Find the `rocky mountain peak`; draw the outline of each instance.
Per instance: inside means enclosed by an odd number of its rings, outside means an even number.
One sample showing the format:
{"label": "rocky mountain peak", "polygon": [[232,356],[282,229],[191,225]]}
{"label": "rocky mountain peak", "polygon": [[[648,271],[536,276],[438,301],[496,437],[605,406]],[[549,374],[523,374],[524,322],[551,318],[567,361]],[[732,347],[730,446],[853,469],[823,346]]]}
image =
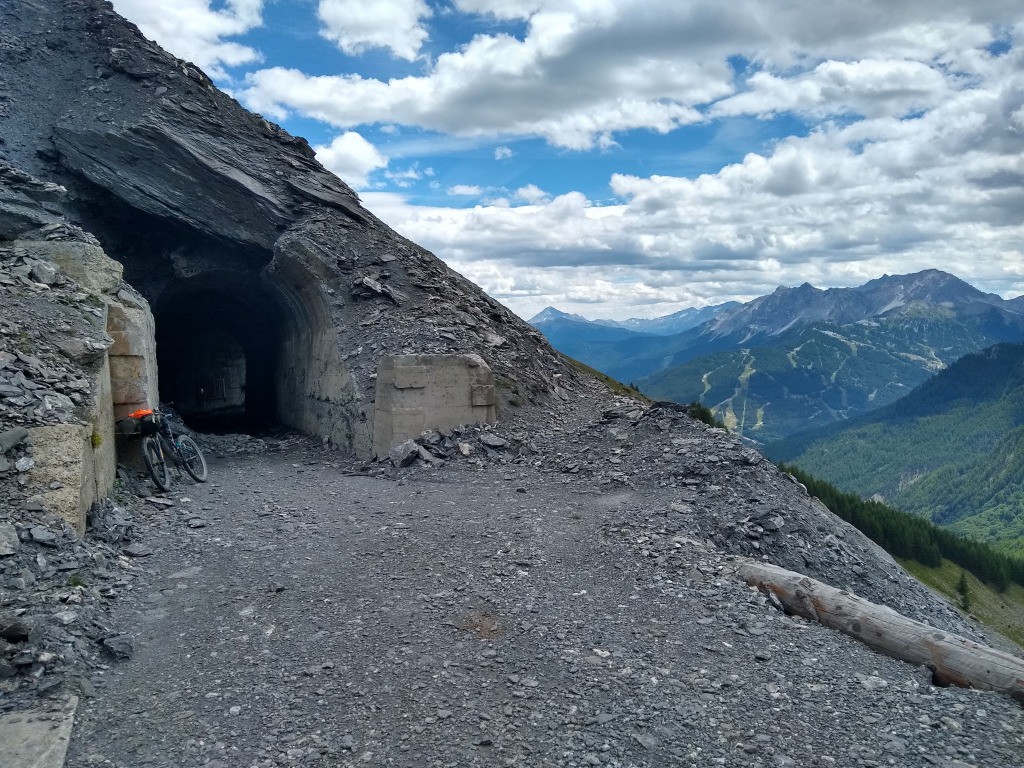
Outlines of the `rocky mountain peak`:
{"label": "rocky mountain peak", "polygon": [[530,324],[535,325],[558,320],[566,320],[576,322],[591,322],[579,315],[564,312],[550,306],[548,306],[528,320]]}
{"label": "rocky mountain peak", "polygon": [[884,276],[863,285],[858,290],[867,300],[875,314],[882,314],[892,308],[916,302],[938,305],[965,305],[973,303],[983,303],[1002,304],[1002,299],[994,294],[987,294],[954,275],[934,268],[907,275]]}
{"label": "rocky mountain peak", "polygon": [[792,288],[781,286],[772,293],[749,302],[734,310],[723,313],[707,324],[707,331],[716,335],[734,333],[752,336],[773,336],[793,328],[820,322],[835,323],[850,323],[877,317],[915,303],[947,307],[966,307],[977,304],[986,304],[1002,309],[1006,303],[999,296],[982,292],[955,276],[936,268],[906,275],[884,275],[857,287],[820,289],[808,283]]}

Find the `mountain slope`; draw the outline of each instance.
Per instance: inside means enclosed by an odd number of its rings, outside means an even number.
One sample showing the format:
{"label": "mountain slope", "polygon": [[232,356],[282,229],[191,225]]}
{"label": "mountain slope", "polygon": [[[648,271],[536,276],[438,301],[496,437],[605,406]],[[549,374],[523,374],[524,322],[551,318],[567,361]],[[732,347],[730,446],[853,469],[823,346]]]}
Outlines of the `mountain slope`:
{"label": "mountain slope", "polygon": [[686,402],[698,399],[716,412],[732,430],[764,442],[849,418],[895,401],[958,358],[996,342],[1024,338],[1024,324],[1005,324],[995,307],[989,313],[960,318],[953,310],[915,307],[913,312],[903,310],[875,320],[842,325],[817,324],[779,334],[770,345],[746,347],[707,355],[637,380],[637,385],[650,397]]}
{"label": "mountain slope", "polygon": [[[569,357],[590,364],[589,361],[601,356],[610,344],[622,341],[628,345],[648,336],[624,328],[604,326],[581,318],[577,320],[575,315],[551,314],[556,311],[550,308],[541,314],[547,313],[546,319],[536,322],[536,317],[530,322],[541,331],[553,347]],[[593,366],[599,371],[603,370],[603,366]]]}
{"label": "mountain slope", "polygon": [[[638,333],[665,336],[677,334],[695,327],[713,319],[720,314],[742,306],[737,302],[726,302],[721,304],[697,308],[686,308],[670,314],[653,318],[630,318],[626,320],[598,319],[590,320],[580,315],[567,313],[550,306],[528,320],[530,324],[547,333],[547,329],[565,322],[583,323],[601,327],[626,329]],[[612,335],[608,339],[613,340],[620,337]]]}
{"label": "mountain slope", "polygon": [[897,508],[920,514],[970,536],[998,542],[1004,551],[1024,551],[1024,344],[1003,344],[965,357],[902,399],[850,423],[799,436],[765,448],[772,458],[791,462],[846,489],[868,496],[878,495]]}
{"label": "mountain slope", "polygon": [[[790,344],[786,354],[801,342],[785,335],[820,324],[845,327],[855,323],[875,322],[888,316],[920,321],[934,330],[935,343],[925,342],[941,353],[935,356],[940,368],[959,356],[1001,341],[1014,341],[1024,338],[1024,306],[1019,299],[1008,302],[993,294],[983,293],[953,275],[935,269],[913,274],[882,277],[855,288],[819,289],[807,284],[794,288],[782,288],[745,304],[719,310],[712,319],[676,334],[603,339],[598,335],[591,336],[580,360],[621,381],[632,382],[709,354]],[[943,335],[963,335],[956,327],[942,328],[951,320],[978,330],[980,342],[957,346],[950,352],[943,352]],[[576,357],[569,349],[558,347],[569,337],[542,320],[547,310],[532,321],[562,352]],[[905,348],[897,339],[889,352],[899,355],[921,356],[919,349]],[[932,358],[927,348],[923,349],[925,360]],[[566,319],[576,319],[558,312]]]}
{"label": "mountain slope", "polygon": [[599,319],[589,320],[579,315],[566,313],[551,307],[546,308],[529,320],[530,324],[539,329],[557,350],[626,383],[651,369],[651,363],[643,363],[635,370],[623,367],[629,358],[639,355],[642,360],[648,358],[661,359],[666,348],[674,348],[679,333],[689,331],[715,317],[721,312],[740,306],[733,301],[718,306],[685,309],[673,314],[651,319],[633,318],[623,321]]}
{"label": "mountain slope", "polygon": [[686,402],[697,399],[713,409],[733,430],[765,442],[856,416],[896,400],[960,357],[999,342],[1024,340],[1024,317],[1015,304],[977,290],[952,275],[930,269],[919,274],[878,278],[858,288],[820,290],[808,285],[778,290],[678,336],[665,339],[660,351],[660,371],[638,376],[638,368],[655,365],[649,339],[628,349],[617,345],[623,356],[617,361],[602,360],[611,376],[635,382],[650,397]]}
{"label": "mountain slope", "polygon": [[741,306],[738,302],[726,302],[721,304],[698,308],[687,308],[668,315],[654,318],[632,318],[622,321],[597,320],[596,322],[612,325],[640,332],[663,336],[678,334],[709,321],[721,314]]}
{"label": "mountain slope", "polygon": [[746,341],[759,337],[778,335],[792,328],[823,322],[842,325],[881,316],[916,305],[952,308],[976,305],[1004,305],[1004,301],[997,295],[984,293],[951,274],[933,269],[907,275],[883,276],[858,287],[819,289],[807,283],[795,288],[781,287],[771,294],[757,299],[718,317],[707,326],[707,332],[716,335],[742,335]]}

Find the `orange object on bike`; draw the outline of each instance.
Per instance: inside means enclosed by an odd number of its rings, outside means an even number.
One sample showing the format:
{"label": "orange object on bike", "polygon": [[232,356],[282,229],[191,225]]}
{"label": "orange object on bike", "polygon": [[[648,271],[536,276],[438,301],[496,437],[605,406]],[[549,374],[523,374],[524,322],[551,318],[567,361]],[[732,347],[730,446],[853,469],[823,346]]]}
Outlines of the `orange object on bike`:
{"label": "orange object on bike", "polygon": [[139,409],[129,414],[129,416],[133,418],[140,419],[146,416],[154,413],[154,409]]}

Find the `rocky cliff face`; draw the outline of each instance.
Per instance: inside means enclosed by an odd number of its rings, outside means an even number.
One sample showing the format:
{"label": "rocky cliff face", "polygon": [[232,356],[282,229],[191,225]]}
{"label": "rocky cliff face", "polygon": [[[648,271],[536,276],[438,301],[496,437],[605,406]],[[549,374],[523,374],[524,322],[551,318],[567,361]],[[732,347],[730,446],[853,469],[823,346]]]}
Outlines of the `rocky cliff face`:
{"label": "rocky cliff face", "polygon": [[39,179],[64,185],[69,194],[46,205],[96,236],[109,255],[124,265],[126,279],[150,301],[156,318],[162,397],[187,403],[198,416],[233,410],[250,421],[272,419],[317,435],[361,456],[370,454],[376,367],[385,355],[476,353],[492,366],[505,397],[528,407],[553,405],[576,378],[536,332],[429,253],[393,232],[362,207],[355,192],[317,163],[309,144],[243,108],[216,88],[202,72],[147,41],[102,0],[30,1],[0,8],[0,70],[7,99],[0,106],[0,156]]}

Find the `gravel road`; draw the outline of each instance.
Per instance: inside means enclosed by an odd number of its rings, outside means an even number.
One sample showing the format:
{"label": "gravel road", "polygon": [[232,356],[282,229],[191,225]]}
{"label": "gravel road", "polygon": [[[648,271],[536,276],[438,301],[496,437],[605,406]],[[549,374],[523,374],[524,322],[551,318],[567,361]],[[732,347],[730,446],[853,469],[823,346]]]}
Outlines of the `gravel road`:
{"label": "gravel road", "polygon": [[848,638],[780,613],[732,574],[733,559],[704,542],[651,529],[649,511],[669,504],[671,491],[553,480],[538,467],[455,464],[383,477],[350,476],[335,455],[303,444],[278,452],[214,458],[208,485],[179,482],[167,508],[150,505],[135,513],[143,543],[152,550],[112,620],[136,636],[135,656],[93,677],[95,696],[82,701],[67,766],[208,766],[212,768],[271,766],[1024,766],[1024,709],[1003,695],[930,687],[928,672],[875,654]]}

